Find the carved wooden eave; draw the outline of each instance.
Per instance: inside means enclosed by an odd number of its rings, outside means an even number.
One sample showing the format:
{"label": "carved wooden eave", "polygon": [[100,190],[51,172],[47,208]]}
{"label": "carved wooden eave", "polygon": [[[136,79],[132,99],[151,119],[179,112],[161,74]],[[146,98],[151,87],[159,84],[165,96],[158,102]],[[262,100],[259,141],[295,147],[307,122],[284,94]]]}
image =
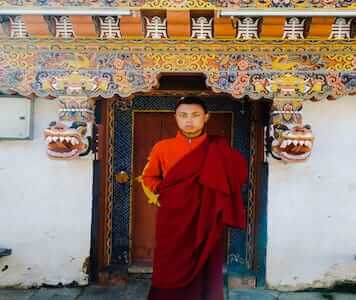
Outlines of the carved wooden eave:
{"label": "carved wooden eave", "polygon": [[157,85],[157,76],[161,73],[181,72],[205,74],[207,84],[216,92],[225,92],[239,98],[247,95],[253,99],[264,98],[272,99],[284,93],[290,85],[295,89],[296,95],[303,99],[320,99],[328,97],[337,97],[356,93],[356,44],[352,41],[277,41],[168,41],[164,43],[152,40],[136,41],[70,41],[36,40],[32,39],[20,40],[2,39],[0,47],[0,90],[12,90],[27,96],[33,94],[44,97],[49,96],[84,95],[88,97],[111,97],[116,94],[122,97],[127,97],[134,93],[148,91]]}
{"label": "carved wooden eave", "polygon": [[255,9],[274,8],[303,9],[303,8],[310,9],[330,8],[347,9],[356,8],[356,6],[353,0],[282,0],[273,0],[269,1],[261,0],[246,0],[242,1],[230,0],[171,0],[173,1],[161,0],[152,1],[148,0],[129,0],[125,1],[121,0],[112,1],[104,0],[84,0],[80,1],[64,0],[44,0],[40,1],[34,0],[20,1],[16,2],[11,0],[0,0],[0,7],[5,8],[21,8],[25,7],[54,8],[73,7],[92,8],[119,8],[142,9],[227,9],[244,9],[251,8]]}

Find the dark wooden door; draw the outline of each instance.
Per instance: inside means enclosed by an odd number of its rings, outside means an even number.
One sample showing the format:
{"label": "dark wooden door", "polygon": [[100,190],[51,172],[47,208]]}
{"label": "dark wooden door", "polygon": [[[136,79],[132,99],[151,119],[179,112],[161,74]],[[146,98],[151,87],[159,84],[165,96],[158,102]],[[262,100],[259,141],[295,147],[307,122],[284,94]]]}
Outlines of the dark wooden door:
{"label": "dark wooden door", "polygon": [[[174,137],[177,130],[173,114],[172,112],[134,112],[133,145],[133,178],[137,178],[141,174],[153,145],[158,141],[165,138]],[[131,235],[131,264],[150,267],[152,264],[154,244],[155,218],[157,208],[148,204],[139,182],[134,179],[132,188]],[[207,126],[207,130],[209,134],[224,136],[231,142],[232,126],[232,113],[228,112],[213,112]]]}

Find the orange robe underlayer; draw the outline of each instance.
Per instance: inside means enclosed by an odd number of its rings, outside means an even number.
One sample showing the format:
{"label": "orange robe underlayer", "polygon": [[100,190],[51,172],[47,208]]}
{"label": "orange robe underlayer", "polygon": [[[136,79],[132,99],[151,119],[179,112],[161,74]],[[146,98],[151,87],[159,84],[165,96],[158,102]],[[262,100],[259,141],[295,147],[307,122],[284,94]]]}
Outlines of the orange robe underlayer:
{"label": "orange robe underlayer", "polygon": [[[148,299],[153,300],[223,300],[223,276],[222,271],[224,256],[223,233],[223,224],[244,228],[245,216],[239,189],[246,176],[246,165],[243,157],[218,138],[209,137],[205,134],[190,140],[179,132],[175,138],[163,140],[154,146],[149,157],[149,161],[142,174],[142,182],[144,186],[154,193],[161,193],[162,206],[158,210],[156,230],[156,243],[152,284]],[[184,197],[186,189],[190,189],[189,195]],[[181,208],[184,204],[184,214]],[[201,183],[196,182],[200,178]],[[208,164],[203,163],[208,160]],[[189,232],[185,231],[190,228]]]}
{"label": "orange robe underlayer", "polygon": [[159,184],[163,179],[171,168],[180,160],[197,147],[207,138],[207,134],[205,133],[200,136],[195,138],[189,139],[182,134],[183,133],[178,132],[175,138],[166,139],[159,142],[154,146],[148,159],[148,162],[143,172],[142,177],[143,184],[151,191],[156,194],[157,188]]}

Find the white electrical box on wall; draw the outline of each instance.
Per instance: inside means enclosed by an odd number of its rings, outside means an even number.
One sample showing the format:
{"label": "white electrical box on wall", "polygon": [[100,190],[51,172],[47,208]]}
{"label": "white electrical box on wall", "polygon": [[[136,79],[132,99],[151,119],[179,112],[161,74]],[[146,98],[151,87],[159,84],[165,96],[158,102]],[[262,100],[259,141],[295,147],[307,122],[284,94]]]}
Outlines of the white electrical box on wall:
{"label": "white electrical box on wall", "polygon": [[33,101],[24,97],[14,96],[0,96],[0,139],[32,139],[32,117]]}

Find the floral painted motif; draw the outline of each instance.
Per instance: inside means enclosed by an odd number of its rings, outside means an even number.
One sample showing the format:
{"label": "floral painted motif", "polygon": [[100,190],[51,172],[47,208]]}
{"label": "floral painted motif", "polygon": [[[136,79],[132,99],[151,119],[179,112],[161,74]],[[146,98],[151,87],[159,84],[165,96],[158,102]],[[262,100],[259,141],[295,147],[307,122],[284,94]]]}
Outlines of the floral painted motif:
{"label": "floral painted motif", "polygon": [[316,7],[321,8],[355,8],[355,5],[354,0],[311,0],[311,4]]}
{"label": "floral painted motif", "polygon": [[140,56],[128,53],[114,53],[104,54],[93,52],[70,53],[64,52],[41,52],[37,58],[38,71],[36,75],[36,82],[32,84],[33,90],[39,95],[43,96],[86,95],[92,97],[98,96],[111,97],[116,93],[124,97],[128,96],[134,92],[148,90],[157,83],[156,73],[144,72],[144,61]]}
{"label": "floral painted motif", "polygon": [[[352,89],[350,82],[350,77],[344,76],[343,83],[339,73],[331,72],[328,75],[324,70],[333,70],[340,67],[327,57],[325,58],[319,55],[302,54],[298,55],[295,54],[291,55],[284,54],[280,55],[256,55],[252,54],[244,55],[233,54],[220,60],[215,61],[215,71],[211,72],[207,82],[216,91],[224,91],[230,93],[235,97],[239,98],[247,95],[255,99],[263,97],[269,98],[273,98],[277,95],[290,96],[287,91],[292,90],[297,95],[305,99],[311,99],[318,100],[324,98],[328,95],[335,97],[340,96],[348,90]],[[338,61],[344,61],[349,59],[338,56]],[[343,64],[346,69],[348,65]]]}
{"label": "floral painted motif", "polygon": [[218,0],[209,2],[214,3],[217,7],[225,7],[238,9],[239,8],[298,8],[296,9],[305,8],[355,8],[354,0]]}
{"label": "floral painted motif", "polygon": [[230,8],[234,9],[247,8],[289,8],[293,9],[308,8],[348,8],[352,9],[356,8],[355,4],[353,0],[24,0],[0,0],[0,7],[10,7],[15,8],[32,6],[33,7],[43,7],[60,8],[72,6],[73,7],[107,8],[114,7],[120,8],[121,7],[129,8],[156,9],[183,9],[213,9]]}
{"label": "floral painted motif", "polygon": [[341,78],[342,84],[346,87],[347,93],[348,94],[352,94],[352,95],[356,94],[356,74],[354,73],[343,73],[345,74],[341,74]]}

